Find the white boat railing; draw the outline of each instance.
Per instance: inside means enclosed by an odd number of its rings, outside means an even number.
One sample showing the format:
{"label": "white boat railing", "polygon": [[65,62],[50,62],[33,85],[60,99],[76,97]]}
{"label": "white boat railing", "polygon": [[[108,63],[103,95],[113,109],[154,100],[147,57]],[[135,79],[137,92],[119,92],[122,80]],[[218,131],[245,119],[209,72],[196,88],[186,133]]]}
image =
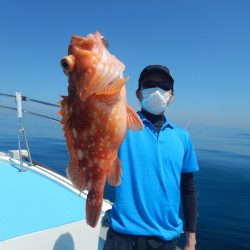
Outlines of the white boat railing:
{"label": "white boat railing", "polygon": [[[25,96],[21,96],[21,100],[24,101],[28,101],[41,104],[58,108],[59,108],[62,106],[55,104],[38,100],[30,98]],[[36,116],[50,120],[55,122],[59,122],[61,121],[52,117],[37,113],[33,112],[23,109],[22,108],[22,113],[26,113],[31,115]],[[0,108],[2,108],[10,110],[17,111],[17,108],[12,107],[4,105],[0,105]],[[0,96],[8,97],[13,98],[17,98],[15,97],[17,96],[8,94],[2,93],[0,93]]]}
{"label": "white boat railing", "polygon": [[21,171],[25,171],[25,169],[23,166],[23,158],[21,144],[21,136],[23,136],[24,140],[24,141],[28,155],[28,165],[33,166],[31,154],[27,137],[23,121],[23,113],[27,113],[32,115],[51,120],[55,122],[60,122],[60,120],[44,115],[37,113],[28,111],[23,109],[22,106],[22,101],[29,101],[49,106],[56,107],[60,107],[60,105],[58,105],[38,100],[34,99],[24,96],[22,96],[20,92],[16,92],[16,95],[12,95],[8,94],[0,93],[0,96],[10,97],[11,98],[15,98],[16,102],[16,108],[11,107],[2,105],[0,105],[0,108],[3,108],[15,111],[17,112],[17,116],[19,120],[20,124],[20,128],[18,132],[18,143],[19,157],[20,161]]}
{"label": "white boat railing", "polygon": [[31,155],[27,138],[26,134],[22,117],[22,97],[20,92],[16,92],[16,98],[17,112],[17,116],[18,116],[21,128],[20,129],[18,132],[18,143],[19,155],[21,170],[23,172],[25,170],[23,166],[23,160],[21,144],[21,135],[23,135],[26,147],[27,153],[28,151],[29,165],[33,165]]}

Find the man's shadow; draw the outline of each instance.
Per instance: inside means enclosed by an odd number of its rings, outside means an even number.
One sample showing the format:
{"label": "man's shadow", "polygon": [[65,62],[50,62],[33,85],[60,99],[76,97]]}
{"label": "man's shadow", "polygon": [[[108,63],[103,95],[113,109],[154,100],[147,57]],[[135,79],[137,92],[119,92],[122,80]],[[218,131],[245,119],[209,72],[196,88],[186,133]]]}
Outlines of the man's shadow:
{"label": "man's shadow", "polygon": [[55,243],[53,250],[74,250],[74,242],[72,237],[71,234],[67,233],[63,234],[59,237]]}

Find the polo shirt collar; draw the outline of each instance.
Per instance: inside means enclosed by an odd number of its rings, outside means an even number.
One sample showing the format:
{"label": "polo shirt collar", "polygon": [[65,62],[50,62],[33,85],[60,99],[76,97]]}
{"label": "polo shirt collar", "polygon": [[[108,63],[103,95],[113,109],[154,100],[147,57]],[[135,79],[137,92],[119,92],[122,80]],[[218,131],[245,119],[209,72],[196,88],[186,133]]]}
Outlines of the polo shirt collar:
{"label": "polo shirt collar", "polygon": [[[162,127],[162,128],[165,127],[170,127],[172,129],[175,127],[171,124],[166,116],[167,115],[164,115],[165,119],[165,121]],[[137,112],[144,124],[144,122],[146,123],[150,123],[151,125],[151,122],[147,119],[145,117],[142,113],[143,112],[139,111]]]}

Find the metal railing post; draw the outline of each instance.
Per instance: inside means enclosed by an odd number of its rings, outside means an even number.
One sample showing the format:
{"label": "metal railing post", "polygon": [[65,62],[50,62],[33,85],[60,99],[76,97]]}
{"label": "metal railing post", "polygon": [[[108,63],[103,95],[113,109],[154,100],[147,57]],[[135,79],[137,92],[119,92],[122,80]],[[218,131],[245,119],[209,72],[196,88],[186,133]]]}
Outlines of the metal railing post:
{"label": "metal railing post", "polygon": [[28,154],[29,161],[29,165],[32,165],[32,160],[31,155],[27,138],[25,130],[24,125],[22,118],[22,97],[20,92],[16,92],[16,97],[17,111],[17,115],[19,119],[21,127],[19,131],[18,132],[18,142],[19,154],[21,169],[21,171],[24,171],[22,156],[21,141],[20,135],[23,134],[25,142],[26,147]]}

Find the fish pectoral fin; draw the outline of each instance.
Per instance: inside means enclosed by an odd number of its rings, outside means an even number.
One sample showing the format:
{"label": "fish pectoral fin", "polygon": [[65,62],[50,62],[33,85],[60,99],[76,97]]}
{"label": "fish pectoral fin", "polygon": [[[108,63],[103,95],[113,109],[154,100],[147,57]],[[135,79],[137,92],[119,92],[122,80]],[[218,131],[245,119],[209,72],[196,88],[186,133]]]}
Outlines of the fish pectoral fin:
{"label": "fish pectoral fin", "polygon": [[143,124],[139,116],[131,107],[127,105],[127,119],[128,129],[135,130],[142,130],[143,128]]}
{"label": "fish pectoral fin", "polygon": [[114,162],[113,166],[111,168],[110,172],[108,176],[108,183],[113,186],[116,186],[120,184],[121,168],[121,164],[119,159],[117,158]]}
{"label": "fish pectoral fin", "polygon": [[116,94],[121,91],[121,89],[125,84],[128,79],[129,78],[122,78],[124,79],[119,79],[117,80],[113,83],[102,89],[96,93],[97,96],[104,95],[109,95]]}

